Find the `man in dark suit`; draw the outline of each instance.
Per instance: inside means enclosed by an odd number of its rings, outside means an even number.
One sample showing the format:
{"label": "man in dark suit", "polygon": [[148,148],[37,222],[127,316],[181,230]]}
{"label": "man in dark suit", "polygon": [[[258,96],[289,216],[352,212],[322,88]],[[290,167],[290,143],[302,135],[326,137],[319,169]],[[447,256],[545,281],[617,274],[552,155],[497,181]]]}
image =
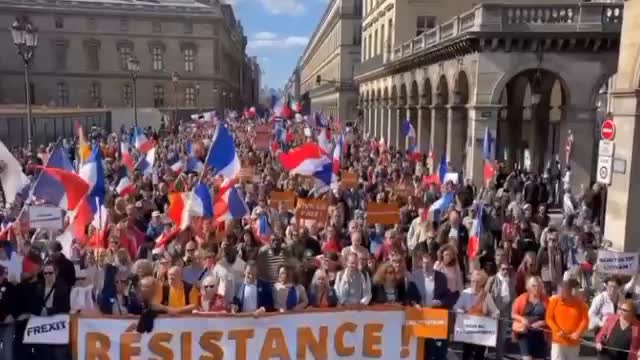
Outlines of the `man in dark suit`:
{"label": "man in dark suit", "polygon": [[[418,290],[421,300],[420,304],[424,307],[432,307],[449,309],[453,307],[452,299],[450,299],[446,276],[441,272],[434,269],[435,260],[433,254],[429,252],[425,252],[416,257],[421,263],[419,269],[413,271],[411,275],[411,281]],[[426,339],[427,359],[432,360],[446,358],[448,343],[446,340]]]}
{"label": "man in dark suit", "polygon": [[57,276],[57,280],[64,282],[66,286],[70,289],[75,285],[76,280],[75,267],[72,261],[65,256],[62,251],[63,249],[61,243],[56,240],[50,242],[49,245],[50,258],[56,268],[58,272]]}
{"label": "man in dark suit", "polygon": [[273,293],[271,284],[265,281],[259,280],[257,276],[257,267],[255,262],[251,261],[246,264],[244,275],[245,275],[243,282],[239,285],[233,300],[232,308],[233,312],[239,312],[246,313],[248,312],[261,313],[273,311],[274,307]]}

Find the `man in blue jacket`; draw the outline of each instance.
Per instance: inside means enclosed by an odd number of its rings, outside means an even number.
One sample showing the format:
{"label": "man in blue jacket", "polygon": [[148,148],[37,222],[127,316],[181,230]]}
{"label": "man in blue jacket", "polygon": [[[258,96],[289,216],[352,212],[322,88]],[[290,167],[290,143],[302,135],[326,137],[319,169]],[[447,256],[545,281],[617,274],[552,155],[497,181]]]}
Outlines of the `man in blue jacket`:
{"label": "man in blue jacket", "polygon": [[233,300],[232,311],[242,313],[256,313],[256,314],[273,311],[274,307],[272,285],[269,283],[258,279],[257,274],[258,273],[256,263],[251,261],[246,264],[244,275],[244,280],[238,287]]}

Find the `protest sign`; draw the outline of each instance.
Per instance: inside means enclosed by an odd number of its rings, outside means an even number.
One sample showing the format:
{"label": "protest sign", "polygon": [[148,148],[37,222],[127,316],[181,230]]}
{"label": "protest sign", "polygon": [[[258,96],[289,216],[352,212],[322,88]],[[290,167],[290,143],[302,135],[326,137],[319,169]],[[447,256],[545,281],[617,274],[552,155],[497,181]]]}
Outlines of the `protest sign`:
{"label": "protest sign", "polygon": [[69,314],[60,314],[60,315],[40,317],[42,316],[31,316],[28,321],[27,325],[24,332],[24,344],[42,344],[61,345],[68,344],[69,340]]}
{"label": "protest sign", "polygon": [[298,221],[305,220],[313,220],[322,223],[326,222],[328,215],[328,208],[329,204],[327,200],[323,199],[308,199],[298,198],[295,216]]}
{"label": "protest sign", "polygon": [[399,205],[395,203],[384,203],[368,202],[367,205],[367,216],[366,220],[368,224],[375,224],[392,225],[400,223]]}
{"label": "protest sign", "polygon": [[269,150],[270,146],[271,134],[271,130],[269,125],[261,124],[256,126],[255,133],[254,145],[255,149],[260,150],[265,150],[263,151]]}
{"label": "protest sign", "polygon": [[481,316],[465,314],[457,314],[454,329],[454,337],[453,341],[491,347],[495,347],[497,342],[497,331],[498,323],[497,319]]}
{"label": "protest sign", "polygon": [[450,173],[446,173],[444,179],[444,183],[450,181],[455,184],[460,184],[459,173],[449,172]]}
{"label": "protest sign", "polygon": [[291,210],[295,208],[296,194],[290,191],[273,191],[270,195],[270,203],[271,207],[275,209],[279,209],[281,203],[287,210]]}
{"label": "protest sign", "polygon": [[607,274],[626,275],[635,275],[638,271],[638,253],[620,252],[605,250],[599,250],[597,260],[597,271]]}
{"label": "protest sign", "polygon": [[341,175],[341,184],[343,188],[352,189],[356,188],[358,185],[358,178],[356,174],[351,172],[342,172]]}
{"label": "protest sign", "polygon": [[273,314],[258,317],[239,315],[192,315],[180,317],[160,317],[155,320],[153,332],[143,334],[127,331],[137,322],[137,318],[100,318],[78,317],[74,326],[74,358],[110,360],[131,358],[150,359],[154,358],[197,359],[351,359],[423,359],[423,342],[411,336],[403,336],[404,314],[403,308],[393,309],[339,310],[333,309],[329,311],[313,310],[293,313]]}
{"label": "protest sign", "polygon": [[411,336],[422,338],[441,339],[448,339],[448,311],[444,309],[423,308],[407,307],[405,310],[405,325],[410,332]]}
{"label": "protest sign", "polygon": [[63,228],[64,217],[61,208],[50,206],[40,206],[32,205],[28,207],[29,225],[31,229],[37,229],[60,230]]}

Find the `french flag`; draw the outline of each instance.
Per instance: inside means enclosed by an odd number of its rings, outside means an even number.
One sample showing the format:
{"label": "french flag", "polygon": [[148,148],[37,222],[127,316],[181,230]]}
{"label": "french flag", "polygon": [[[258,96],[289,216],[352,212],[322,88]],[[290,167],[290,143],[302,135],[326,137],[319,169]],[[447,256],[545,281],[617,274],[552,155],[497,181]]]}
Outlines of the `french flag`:
{"label": "french flag", "polygon": [[186,162],[184,166],[184,171],[187,172],[201,173],[204,169],[204,165],[203,162],[198,159],[197,157],[193,156],[188,156]]}
{"label": "french flag", "polygon": [[139,128],[135,126],[133,135],[134,139],[134,145],[137,150],[142,153],[146,153],[151,150],[154,146],[154,141],[147,138],[143,131]]}
{"label": "french flag", "polygon": [[291,174],[296,174],[306,176],[314,176],[326,184],[330,184],[333,171],[333,162],[319,145],[314,143],[306,143],[286,153],[279,154],[278,158],[284,169]]}
{"label": "french flag", "polygon": [[141,157],[137,165],[136,164],[136,169],[140,171],[145,175],[151,175],[153,172],[153,168],[155,161],[155,156],[156,148],[152,147],[145,155],[144,157]]}
{"label": "french flag", "polygon": [[273,232],[268,218],[266,214],[263,213],[259,215],[254,228],[256,236],[262,243],[267,244],[269,243],[269,238]]}
{"label": "french flag", "polygon": [[494,165],[495,155],[495,139],[488,128],[486,127],[483,142],[483,153],[484,161],[483,176],[486,183],[493,179],[496,174],[496,170]]}
{"label": "french flag", "polygon": [[164,249],[167,245],[173,241],[182,230],[180,227],[174,227],[172,228],[167,230],[162,233],[155,241],[154,251],[152,252],[156,253],[156,249]]}
{"label": "french flag", "polygon": [[243,197],[235,186],[230,186],[220,190],[221,194],[216,199],[214,206],[214,219],[218,222],[234,219],[239,219],[245,216],[249,213],[248,207],[243,198]]}
{"label": "french flag", "polygon": [[101,199],[100,204],[104,204],[104,199],[106,195],[105,174],[101,152],[99,146],[95,146],[91,154],[85,163],[80,169],[79,173],[80,177],[86,181],[89,185],[88,197]]}
{"label": "french flag", "polygon": [[432,215],[432,219],[435,221],[439,221],[444,213],[448,210],[450,206],[454,203],[455,199],[455,192],[447,192],[439,199],[434,202],[431,206],[429,210]]}
{"label": "french flag", "polygon": [[322,129],[318,136],[317,141],[318,139],[318,144],[323,151],[327,154],[332,154],[333,146],[331,137],[332,139],[331,131],[327,128],[322,128]]}
{"label": "french flag", "polygon": [[118,195],[123,196],[131,195],[131,194],[135,193],[136,189],[135,184],[130,180],[128,176],[123,176],[119,181],[115,189]]}
{"label": "french flag", "polygon": [[130,173],[133,173],[134,167],[134,161],[132,156],[129,150],[130,146],[127,142],[121,142],[120,151],[121,149],[121,160],[122,164],[126,166]]}
{"label": "french flag", "polygon": [[75,209],[89,190],[89,184],[81,177],[73,172],[56,168],[38,167],[53,180],[58,182],[58,187],[63,189],[63,191],[60,195],[59,202],[51,204],[59,207],[67,211]]}
{"label": "french flag", "polygon": [[473,222],[472,231],[467,248],[467,255],[470,259],[474,259],[478,254],[480,246],[480,238],[484,232],[484,228],[483,224],[484,220],[484,207],[481,203],[477,207],[477,213],[476,217]]}
{"label": "french flag", "polygon": [[402,125],[402,129],[403,133],[406,138],[416,138],[416,132],[410,120],[410,119],[407,118],[403,123]]}
{"label": "french flag", "polygon": [[[61,182],[44,171],[41,172],[32,190],[32,195],[35,199],[43,201],[48,204],[59,205],[62,201],[62,199],[65,195],[65,190]],[[47,168],[52,168],[64,170],[71,172],[74,171],[73,165],[68,158],[66,151],[62,147],[58,147],[52,153],[46,165]]]}
{"label": "french flag", "polygon": [[241,168],[241,164],[235,149],[234,139],[233,138],[226,127],[222,125],[217,125],[206,160],[206,165],[214,169],[214,175],[221,175],[228,179],[233,179],[239,175]]}
{"label": "french flag", "polygon": [[169,203],[168,216],[181,230],[185,230],[190,224],[191,217],[213,218],[214,213],[211,195],[206,185],[202,183],[198,183],[192,192],[174,193],[169,195]]}
{"label": "french flag", "polygon": [[335,149],[333,150],[332,169],[331,188],[337,188],[339,184],[338,178],[339,176],[341,163],[341,159],[343,144],[343,139],[342,137],[337,141]]}
{"label": "french flag", "polygon": [[183,171],[184,165],[184,164],[179,154],[173,154],[172,156],[167,159],[167,164],[171,170],[175,173],[179,173]]}

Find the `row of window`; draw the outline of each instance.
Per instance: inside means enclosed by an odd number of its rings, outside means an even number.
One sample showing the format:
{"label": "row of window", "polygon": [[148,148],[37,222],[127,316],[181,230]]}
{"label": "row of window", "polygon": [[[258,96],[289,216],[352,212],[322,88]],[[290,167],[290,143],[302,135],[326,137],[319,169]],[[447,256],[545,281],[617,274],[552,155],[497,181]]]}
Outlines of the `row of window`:
{"label": "row of window", "polygon": [[[90,42],[86,44],[87,60],[87,66],[90,71],[100,71],[100,44],[97,42]],[[164,46],[159,44],[151,46],[151,69],[154,71],[161,71],[165,70],[165,59],[164,61],[165,50]],[[57,41],[55,44],[55,64],[57,70],[67,69],[67,57],[68,43],[65,41]],[[184,72],[190,73],[196,71],[196,49],[193,47],[184,47],[182,52],[184,67]],[[128,70],[128,61],[133,55],[132,46],[128,45],[120,45],[118,48],[120,70]],[[214,66],[217,72],[219,69],[219,62],[215,56]],[[144,68],[145,64],[141,62],[141,67]]]}
{"label": "row of window", "polygon": [[[391,33],[393,26],[393,20],[389,18],[387,29],[388,31],[385,35],[385,25],[383,22],[379,28],[374,29],[364,40],[362,46],[362,57],[363,61],[378,55],[383,51],[390,53],[392,44]],[[416,21],[416,36],[419,36],[425,32],[433,28],[437,25],[437,18],[434,16],[417,16]]]}
{"label": "row of window", "polygon": [[[70,96],[69,87],[66,82],[59,82],[57,85],[57,106],[70,106]],[[89,86],[89,95],[92,107],[100,107],[103,105],[102,100],[102,93],[100,83],[94,82]],[[133,105],[133,86],[129,83],[124,83],[121,88],[121,105],[124,106],[129,107]],[[165,87],[161,85],[155,85],[152,90],[154,107],[165,107],[167,103],[165,101]],[[195,87],[188,86],[184,88],[184,101],[183,105],[187,107],[195,107],[197,102],[197,97],[198,95]]]}
{"label": "row of window", "polygon": [[[89,31],[93,31],[97,30],[98,26],[97,22],[98,20],[94,17],[88,17],[87,20],[87,28]],[[64,29],[65,27],[64,18],[61,16],[56,16],[54,19],[54,27],[57,29]],[[162,22],[158,21],[151,21],[151,28],[152,32],[157,33],[162,33]],[[129,20],[125,19],[121,19],[119,25],[120,31],[125,32],[129,32]],[[194,30],[193,29],[193,23],[189,22],[185,22],[183,25],[183,30],[185,34],[192,34]]]}

